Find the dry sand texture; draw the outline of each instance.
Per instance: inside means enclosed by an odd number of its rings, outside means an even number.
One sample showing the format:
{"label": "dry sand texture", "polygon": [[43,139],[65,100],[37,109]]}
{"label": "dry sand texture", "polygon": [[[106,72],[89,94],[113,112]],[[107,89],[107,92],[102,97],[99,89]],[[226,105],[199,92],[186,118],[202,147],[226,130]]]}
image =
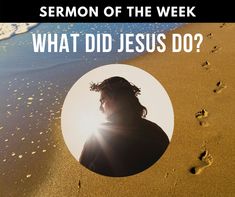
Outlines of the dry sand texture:
{"label": "dry sand texture", "polygon": [[[24,195],[29,196],[49,197],[54,196],[79,196],[83,197],[94,196],[108,197],[133,196],[137,197],[168,196],[234,196],[235,191],[234,182],[235,177],[234,166],[234,130],[235,124],[234,120],[235,110],[234,106],[235,94],[234,89],[235,83],[235,24],[208,23],[196,24],[187,25],[174,31],[181,33],[202,33],[204,37],[200,53],[172,53],[168,50],[164,53],[155,52],[143,55],[131,60],[124,62],[144,69],[156,77],[166,89],[172,101],[175,115],[175,128],[171,143],[164,155],[155,165],[145,171],[134,176],[123,178],[109,178],[92,173],[83,167],[72,157],[63,141],[61,132],[57,132],[53,139],[60,145],[61,149],[53,149],[51,158],[45,158],[44,162],[49,166],[42,172],[46,175],[39,180],[33,175],[25,178],[23,183],[21,183],[19,191],[25,191],[24,187],[31,187],[31,191]],[[167,47],[171,45],[168,39]],[[55,129],[60,130],[59,126]]]}

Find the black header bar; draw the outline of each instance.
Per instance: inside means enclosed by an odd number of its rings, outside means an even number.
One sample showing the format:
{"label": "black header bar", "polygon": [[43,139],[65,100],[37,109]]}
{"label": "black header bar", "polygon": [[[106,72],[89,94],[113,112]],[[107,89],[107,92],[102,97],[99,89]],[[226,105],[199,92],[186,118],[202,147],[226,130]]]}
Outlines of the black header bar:
{"label": "black header bar", "polygon": [[11,1],[1,1],[0,6],[0,22],[235,22],[235,15],[233,11],[232,1],[215,1],[210,2],[205,0],[200,2],[197,0],[192,1],[192,0],[172,2],[171,0],[167,0],[163,1],[157,0],[153,2],[143,1],[139,1],[113,2],[105,0],[99,3],[95,3],[88,0],[81,1],[79,0],[38,0],[36,1],[22,0],[17,2]]}

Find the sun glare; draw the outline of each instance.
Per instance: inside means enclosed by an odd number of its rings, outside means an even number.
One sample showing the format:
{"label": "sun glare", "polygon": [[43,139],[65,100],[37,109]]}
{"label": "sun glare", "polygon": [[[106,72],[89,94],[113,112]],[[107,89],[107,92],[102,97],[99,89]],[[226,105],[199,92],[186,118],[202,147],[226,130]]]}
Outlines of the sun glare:
{"label": "sun glare", "polygon": [[101,123],[105,122],[105,117],[99,109],[100,104],[99,101],[99,93],[90,91],[90,82],[86,81],[78,87],[73,88],[78,89],[69,93],[66,98],[64,105],[62,112],[62,127],[64,139],[70,142],[68,145],[70,150],[75,158],[79,159],[81,152],[83,148],[84,144],[89,136],[97,132],[101,124]]}
{"label": "sun glare", "polygon": [[[92,108],[90,111],[88,108],[86,115],[82,115],[78,116],[78,120],[77,122],[79,131],[83,131],[80,133],[82,134],[81,138],[85,139],[83,141],[83,145],[89,136],[97,132],[103,122],[105,122],[105,120],[101,112],[93,112],[92,113]],[[97,105],[96,107],[98,107]],[[93,110],[94,111],[94,108]]]}

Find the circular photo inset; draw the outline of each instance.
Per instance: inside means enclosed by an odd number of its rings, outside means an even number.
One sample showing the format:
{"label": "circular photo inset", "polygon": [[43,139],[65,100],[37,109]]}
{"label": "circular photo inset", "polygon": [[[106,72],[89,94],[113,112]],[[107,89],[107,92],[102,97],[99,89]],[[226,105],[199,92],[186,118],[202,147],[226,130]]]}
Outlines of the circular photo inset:
{"label": "circular photo inset", "polygon": [[143,70],[133,66],[121,64],[110,64],[93,69],[81,77],[73,86],[66,97],[62,110],[61,124],[63,136],[66,144],[71,153],[83,166],[92,171],[101,175],[116,177],[121,177],[133,175],[143,171],[157,162],[166,150],[168,146],[173,133],[174,121],[174,115],[172,105],[169,96],[161,84],[151,75]]}

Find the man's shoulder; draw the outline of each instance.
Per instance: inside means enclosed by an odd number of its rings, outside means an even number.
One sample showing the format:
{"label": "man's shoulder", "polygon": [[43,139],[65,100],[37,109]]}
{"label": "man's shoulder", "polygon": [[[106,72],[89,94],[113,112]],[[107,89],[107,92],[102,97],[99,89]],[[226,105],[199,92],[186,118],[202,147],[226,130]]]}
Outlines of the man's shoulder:
{"label": "man's shoulder", "polygon": [[166,142],[167,143],[169,143],[169,140],[167,135],[160,126],[153,122],[146,119],[142,119],[142,126],[150,136],[157,138]]}
{"label": "man's shoulder", "polygon": [[141,120],[143,124],[145,124],[147,126],[158,129],[160,129],[162,128],[155,123],[149,120],[142,118]]}
{"label": "man's shoulder", "polygon": [[140,123],[142,126],[147,128],[153,131],[157,131],[164,132],[160,126],[155,123],[151,121],[146,119],[142,119]]}

